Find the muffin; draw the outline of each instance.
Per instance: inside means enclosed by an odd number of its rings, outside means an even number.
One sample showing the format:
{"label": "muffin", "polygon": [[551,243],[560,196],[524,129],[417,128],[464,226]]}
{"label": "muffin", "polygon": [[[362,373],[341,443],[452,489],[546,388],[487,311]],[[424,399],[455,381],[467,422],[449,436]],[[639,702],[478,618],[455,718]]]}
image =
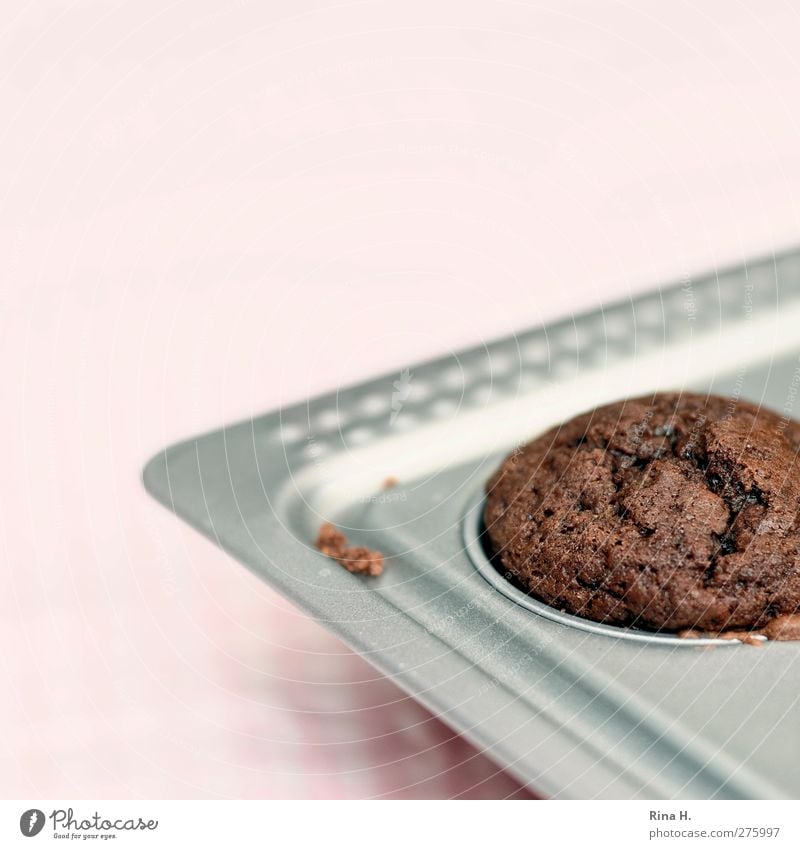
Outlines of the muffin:
{"label": "muffin", "polygon": [[781,633],[775,619],[784,623],[800,609],[800,425],[743,401],[688,393],[662,393],[602,406],[552,429],[510,454],[488,482],[484,521],[495,564],[528,593],[554,607],[594,621],[651,630],[715,632],[767,628]]}

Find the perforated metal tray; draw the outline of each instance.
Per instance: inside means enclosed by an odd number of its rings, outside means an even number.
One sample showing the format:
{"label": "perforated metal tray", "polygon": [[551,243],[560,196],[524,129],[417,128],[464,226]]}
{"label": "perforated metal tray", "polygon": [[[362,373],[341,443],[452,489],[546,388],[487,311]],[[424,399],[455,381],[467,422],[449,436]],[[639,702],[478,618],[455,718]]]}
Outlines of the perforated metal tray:
{"label": "perforated metal tray", "polygon": [[[707,644],[587,624],[506,590],[489,571],[476,537],[484,482],[506,451],[558,421],[607,401],[658,389],[688,387],[744,397],[788,415],[800,414],[800,253],[793,252],[681,283],[629,302],[560,322],[230,426],[165,449],[147,464],[143,480],[153,495],[333,631],[445,721],[539,793],[564,798],[779,798],[800,796],[800,642],[768,643],[758,648],[729,641]],[[322,520],[334,520],[354,541],[381,549],[388,557],[385,573],[376,580],[350,574],[314,550],[313,541]],[[395,488],[383,489],[387,476],[399,479]]]}

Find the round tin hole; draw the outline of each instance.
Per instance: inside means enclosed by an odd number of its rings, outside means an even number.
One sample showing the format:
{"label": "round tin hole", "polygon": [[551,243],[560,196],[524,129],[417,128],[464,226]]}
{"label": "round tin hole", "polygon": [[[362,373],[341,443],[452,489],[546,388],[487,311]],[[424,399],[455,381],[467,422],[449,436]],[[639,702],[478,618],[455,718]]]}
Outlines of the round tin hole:
{"label": "round tin hole", "polygon": [[365,426],[361,426],[352,428],[344,434],[344,442],[349,447],[366,443],[374,434],[373,429]]}
{"label": "round tin hole", "polygon": [[560,611],[534,598],[515,586],[494,567],[485,549],[486,537],[483,522],[483,516],[485,499],[482,495],[473,501],[464,518],[462,527],[464,544],[471,561],[483,578],[499,592],[515,603],[529,611],[561,624],[599,635],[654,644],[690,647],[709,645],[728,645],[741,643],[739,639],[728,639],[720,637],[682,638],[670,633],[651,632],[633,628],[602,624]]}
{"label": "round tin hole", "polygon": [[656,300],[635,304],[635,323],[642,324],[650,326],[654,325],[660,328],[664,322],[664,310],[661,302]]}
{"label": "round tin hole", "polygon": [[542,361],[548,361],[550,352],[548,340],[544,338],[530,340],[522,344],[521,349],[523,356],[526,360],[535,362]]}
{"label": "round tin hole", "polygon": [[315,427],[325,431],[330,430],[340,430],[347,422],[347,418],[338,407],[331,407],[320,411],[314,418],[314,423]]}
{"label": "round tin hole", "polygon": [[387,414],[390,409],[390,399],[382,394],[375,393],[364,397],[358,402],[358,407],[360,411],[368,415],[372,415]]}

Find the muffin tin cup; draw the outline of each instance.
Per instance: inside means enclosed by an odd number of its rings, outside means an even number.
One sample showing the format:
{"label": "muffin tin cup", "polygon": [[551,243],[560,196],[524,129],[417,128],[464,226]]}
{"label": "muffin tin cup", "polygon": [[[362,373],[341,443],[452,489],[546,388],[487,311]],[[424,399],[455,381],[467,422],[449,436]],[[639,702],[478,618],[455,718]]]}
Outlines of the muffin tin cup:
{"label": "muffin tin cup", "polygon": [[[143,471],[146,488],[160,501],[332,631],[442,719],[539,793],[564,798],[777,798],[800,796],[800,643],[768,641],[759,648],[720,638],[692,639],[602,625],[557,611],[518,590],[493,568],[480,545],[482,492],[486,481],[508,451],[575,414],[619,398],[682,388],[744,398],[788,416],[800,417],[800,250],[676,283],[632,300],[534,329],[192,438],[158,453]],[[350,574],[314,549],[317,530],[328,519],[346,531],[352,542],[383,550],[387,567],[377,579]]]}
{"label": "muffin tin cup", "polygon": [[485,505],[485,497],[481,491],[467,511],[462,524],[465,551],[481,576],[496,590],[514,603],[536,615],[544,617],[565,626],[601,636],[663,645],[667,644],[689,648],[701,646],[730,646],[741,642],[738,638],[721,636],[681,637],[674,633],[649,631],[630,627],[623,627],[600,623],[565,612],[538,600],[515,585],[507,574],[503,574],[492,562],[486,551],[483,517]]}

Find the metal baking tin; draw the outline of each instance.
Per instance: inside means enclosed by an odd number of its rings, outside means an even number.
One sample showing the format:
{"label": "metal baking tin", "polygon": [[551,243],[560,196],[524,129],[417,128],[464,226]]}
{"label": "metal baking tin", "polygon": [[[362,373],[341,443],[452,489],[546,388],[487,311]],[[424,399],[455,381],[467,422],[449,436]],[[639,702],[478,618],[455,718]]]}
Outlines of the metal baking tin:
{"label": "metal baking tin", "polygon": [[[478,542],[483,484],[505,453],[553,424],[606,401],[660,389],[690,388],[743,397],[787,415],[800,415],[800,252],[794,251],[680,283],[636,299],[536,329],[220,429],[163,450],[144,470],[145,486],[158,499],[340,637],[461,734],[538,792],[560,798],[797,798],[800,791],[800,642],[771,642],[755,647],[728,640],[692,641],[588,623],[546,607],[509,586],[490,567]],[[315,551],[313,542],[322,520],[333,520],[353,540],[385,552],[388,566],[378,579],[352,575]],[[400,483],[382,488],[390,475]]]}

